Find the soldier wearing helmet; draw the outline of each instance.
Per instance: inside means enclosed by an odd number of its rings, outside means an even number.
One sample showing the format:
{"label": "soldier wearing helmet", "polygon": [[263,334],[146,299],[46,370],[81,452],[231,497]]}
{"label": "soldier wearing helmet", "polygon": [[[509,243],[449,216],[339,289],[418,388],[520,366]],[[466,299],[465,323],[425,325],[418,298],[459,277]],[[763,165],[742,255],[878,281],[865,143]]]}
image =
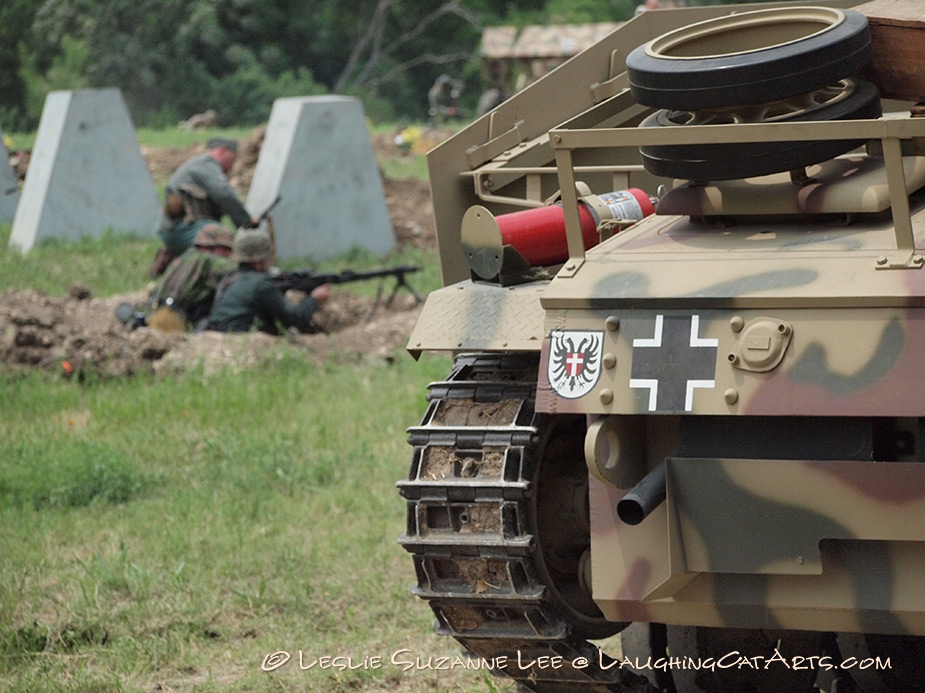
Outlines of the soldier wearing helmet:
{"label": "soldier wearing helmet", "polygon": [[448,74],[441,74],[436,80],[428,92],[429,112],[430,120],[432,124],[443,118],[457,118],[462,116],[459,106],[459,102],[463,86],[461,81],[452,79]]}
{"label": "soldier wearing helmet", "polygon": [[178,258],[173,260],[152,293],[151,305],[154,310],[148,318],[148,325],[167,331],[183,329],[189,325],[195,326],[207,318],[218,284],[224,276],[235,270],[236,265],[230,258],[233,246],[233,232],[216,223],[209,223],[200,228],[191,247]]}
{"label": "soldier wearing helmet", "polygon": [[217,290],[216,297],[208,322],[207,329],[225,332],[247,332],[255,329],[272,334],[279,334],[280,328],[295,327],[304,334],[314,331],[310,320],[318,308],[330,298],[332,287],[328,284],[319,287],[297,304],[289,303],[268,275],[272,244],[266,229],[253,230],[240,230],[234,240],[234,258],[238,263],[238,270],[227,276]]}
{"label": "soldier wearing helmet", "polygon": [[245,208],[237,193],[231,186],[227,177],[237,157],[238,146],[235,140],[222,137],[213,137],[206,143],[206,152],[194,156],[182,164],[169,179],[165,192],[164,208],[158,233],[164,244],[151,269],[152,276],[157,276],[164,271],[171,258],[179,256],[192,245],[200,229],[206,224],[219,222],[224,215],[228,215],[236,226],[256,226],[257,222]]}

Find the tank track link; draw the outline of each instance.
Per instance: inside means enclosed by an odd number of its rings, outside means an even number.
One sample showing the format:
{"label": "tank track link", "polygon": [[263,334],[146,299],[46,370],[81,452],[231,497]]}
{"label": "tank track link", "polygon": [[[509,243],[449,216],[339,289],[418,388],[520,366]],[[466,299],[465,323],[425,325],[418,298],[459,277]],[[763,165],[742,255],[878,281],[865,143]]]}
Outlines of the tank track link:
{"label": "tank track link", "polygon": [[407,531],[398,541],[413,557],[417,580],[412,592],[429,603],[436,617],[435,632],[454,637],[468,654],[482,659],[529,690],[550,693],[562,691],[609,691],[649,693],[656,690],[643,678],[627,670],[574,630],[549,579],[540,555],[530,508],[540,433],[534,412],[537,364],[536,356],[515,354],[462,354],[456,360],[448,380],[429,384],[428,407],[420,426],[409,428],[409,442],[414,449],[408,480],[398,482],[399,491],[407,501]]}

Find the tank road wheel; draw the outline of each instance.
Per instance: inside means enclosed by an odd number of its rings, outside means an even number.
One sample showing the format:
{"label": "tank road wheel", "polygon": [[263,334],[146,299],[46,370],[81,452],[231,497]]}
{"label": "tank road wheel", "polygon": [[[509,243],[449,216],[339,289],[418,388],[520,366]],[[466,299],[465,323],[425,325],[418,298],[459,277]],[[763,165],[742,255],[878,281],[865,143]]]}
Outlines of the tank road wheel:
{"label": "tank road wheel", "polygon": [[614,623],[606,620],[592,599],[588,587],[582,584],[583,557],[590,551],[590,524],[588,494],[588,473],[583,450],[585,434],[584,417],[537,417],[533,420],[540,437],[537,453],[538,466],[534,471],[535,491],[531,508],[539,549],[538,562],[562,616],[581,637],[592,639],[606,638],[620,631],[626,624]]}
{"label": "tank road wheel", "polygon": [[[821,140],[814,141],[770,142],[694,145],[645,146],[640,148],[645,169],[654,175],[700,181],[738,179],[796,169],[835,157],[862,145],[864,141]],[[695,111],[679,110],[661,110],[646,118],[639,127],[655,127],[739,123],[797,122],[824,121],[879,117],[882,113],[879,92],[873,84],[857,79],[843,79],[833,85],[781,101],[754,106]]]}
{"label": "tank road wheel", "polygon": [[[905,693],[925,693],[925,637],[871,634],[839,633],[838,638],[839,649],[843,661],[853,658],[857,661],[856,665],[847,671],[858,687],[858,693],[894,693],[898,691]],[[882,663],[889,657],[890,661],[889,668],[877,666],[875,661],[878,657]],[[866,662],[871,662],[871,666],[861,666]]]}
{"label": "tank road wheel", "polygon": [[[775,656],[775,647],[785,659],[797,655],[806,657],[820,655],[823,634],[812,632],[711,628],[668,625],[667,630],[668,650],[672,657],[689,657],[695,662],[713,658],[715,662],[723,659],[725,664],[737,664],[723,668],[718,666],[713,670],[677,667],[672,669],[673,683],[679,693],[709,692],[714,693],[764,693],[768,692],[809,693],[813,688],[817,673],[814,669],[795,670],[782,664],[755,668],[746,663],[738,667],[744,658],[761,656],[766,659]],[[734,657],[731,653],[740,653],[741,657]]]}
{"label": "tank road wheel", "polygon": [[[552,693],[587,690],[626,693],[652,693],[656,691],[645,679],[621,667],[586,639],[609,636],[625,625],[607,621],[583,587],[589,543],[587,471],[583,453],[585,426],[583,417],[552,417],[534,414],[538,359],[532,354],[459,354],[448,380],[429,385],[429,405],[420,426],[409,428],[409,442],[415,447],[408,479],[397,484],[407,503],[407,532],[398,540],[413,556],[417,580],[412,592],[428,602],[436,615],[436,632],[454,637],[474,659],[507,662],[491,669],[514,678],[524,689]],[[542,658],[556,658],[560,666],[533,667]]]}
{"label": "tank road wheel", "polygon": [[666,109],[692,109],[721,108],[774,101],[821,88],[853,74],[871,58],[870,39],[866,17],[858,11],[816,7],[770,9],[738,13],[701,22],[669,32],[632,51],[626,61],[631,93],[640,104]]}

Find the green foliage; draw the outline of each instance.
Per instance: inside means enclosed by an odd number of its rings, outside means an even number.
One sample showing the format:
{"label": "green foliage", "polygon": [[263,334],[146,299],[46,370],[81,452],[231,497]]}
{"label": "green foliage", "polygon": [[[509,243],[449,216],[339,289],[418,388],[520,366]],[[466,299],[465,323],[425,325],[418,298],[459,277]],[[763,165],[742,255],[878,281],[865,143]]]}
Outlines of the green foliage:
{"label": "green foliage", "polygon": [[37,3],[32,0],[4,0],[0,5],[0,128],[7,130],[23,130],[35,128],[36,123],[28,122],[23,109],[27,99],[27,88],[20,72],[21,57],[24,52],[24,38],[30,34],[29,30]]}
{"label": "green foliage", "polygon": [[254,125],[268,120],[273,102],[276,98],[291,96],[310,96],[323,94],[327,91],[313,79],[310,71],[303,67],[293,70],[286,70],[272,78],[251,52],[241,49],[235,60],[237,66],[235,71],[218,80],[214,100],[214,108],[221,114],[234,114],[233,123],[240,125]]}
{"label": "green foliage", "polygon": [[[541,0],[509,0],[497,4],[481,0],[398,0],[388,3],[372,0],[344,3],[339,0],[280,0],[269,4],[260,0],[62,0],[40,3],[30,0],[7,0],[0,9],[0,118],[7,129],[26,130],[35,128],[45,94],[49,88],[120,87],[136,125],[163,127],[211,107],[217,111],[222,125],[252,125],[266,118],[273,98],[336,92],[360,95],[374,119],[426,118],[427,91],[441,72],[457,75],[470,69],[483,24],[499,23],[519,11],[541,11]],[[468,91],[478,93],[477,83],[471,83]]]}
{"label": "green foliage", "polygon": [[611,21],[631,18],[638,0],[392,0],[358,0],[350,4],[337,0],[96,0],[6,0],[0,4],[0,124],[7,130],[34,130],[48,89],[114,86],[121,89],[136,126],[165,127],[212,107],[223,126],[247,126],[266,120],[274,98],[335,92],[360,96],[373,120],[424,119],[427,115],[427,91],[441,72],[466,80],[465,105],[472,111],[481,89],[477,49],[483,25]]}
{"label": "green foliage", "polygon": [[60,53],[56,54],[44,70],[38,66],[36,56],[26,53],[21,44],[21,65],[19,73],[26,89],[25,102],[25,122],[29,124],[38,123],[44,106],[45,98],[48,92],[56,90],[85,88],[90,86],[86,73],[89,57],[89,52],[85,40],[66,34],[61,37]]}

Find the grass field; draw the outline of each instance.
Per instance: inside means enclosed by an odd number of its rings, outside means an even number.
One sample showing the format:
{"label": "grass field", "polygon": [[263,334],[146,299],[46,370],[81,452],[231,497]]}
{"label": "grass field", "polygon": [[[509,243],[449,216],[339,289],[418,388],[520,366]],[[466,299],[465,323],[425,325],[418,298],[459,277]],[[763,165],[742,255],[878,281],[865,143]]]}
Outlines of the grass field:
{"label": "grass field", "polygon": [[[457,655],[453,642],[432,635],[430,611],[408,593],[414,577],[410,559],[395,541],[404,529],[404,505],[393,484],[405,474],[410,455],[403,430],[423,413],[426,382],[446,375],[448,359],[434,355],[417,363],[400,352],[393,364],[315,367],[283,344],[280,358],[244,375],[191,373],[175,378],[139,378],[80,384],[41,373],[0,375],[0,691],[85,691],[482,690],[505,685],[487,680],[484,672],[405,672],[389,659]],[[5,284],[26,285],[30,276],[51,293],[82,277],[81,255],[93,256],[101,267],[118,268],[148,246],[138,239],[112,237],[105,241],[46,244],[22,261],[33,270],[15,274],[13,256],[0,258]],[[355,668],[300,669],[298,651],[305,666],[318,655],[351,657]],[[260,669],[265,656],[278,651],[292,652],[293,662],[269,674]],[[88,282],[99,295],[127,288],[115,278]]]}
{"label": "grass field", "polygon": [[275,365],[244,376],[221,376],[206,380],[195,374],[174,380],[130,380],[85,387],[36,375],[2,378],[0,436],[5,441],[0,484],[0,690],[153,690],[252,691],[361,689],[480,690],[485,685],[479,675],[407,673],[388,663],[379,669],[301,671],[295,664],[270,674],[259,670],[263,658],[274,651],[352,657],[355,663],[407,649],[420,656],[456,654],[451,643],[431,635],[427,608],[410,597],[411,562],[395,541],[403,529],[404,509],[393,483],[405,474],[409,454],[402,430],[421,413],[425,381],[442,376],[448,365],[442,357],[362,368],[310,366],[293,351]]}
{"label": "grass field", "polygon": [[[392,363],[312,366],[295,348],[280,343],[280,357],[244,374],[194,372],[167,378],[144,377],[81,383],[38,372],[0,374],[0,691],[458,691],[511,690],[484,672],[415,670],[433,657],[459,655],[455,642],[433,635],[430,609],[409,594],[414,575],[410,558],[395,541],[404,530],[405,508],[394,483],[406,475],[410,454],[405,432],[423,413],[426,382],[446,375],[449,359],[435,355],[416,362],[400,351]],[[158,241],[112,234],[75,243],[45,242],[24,256],[7,248],[10,227],[0,227],[0,289],[35,288],[60,296],[78,281],[99,297],[140,289]],[[413,283],[423,292],[440,284],[434,251],[411,251],[380,259],[355,253],[324,263],[321,267],[360,267],[409,262],[426,267]],[[293,659],[271,673],[260,669],[267,657],[285,650]],[[345,658],[308,666],[324,656]]]}

